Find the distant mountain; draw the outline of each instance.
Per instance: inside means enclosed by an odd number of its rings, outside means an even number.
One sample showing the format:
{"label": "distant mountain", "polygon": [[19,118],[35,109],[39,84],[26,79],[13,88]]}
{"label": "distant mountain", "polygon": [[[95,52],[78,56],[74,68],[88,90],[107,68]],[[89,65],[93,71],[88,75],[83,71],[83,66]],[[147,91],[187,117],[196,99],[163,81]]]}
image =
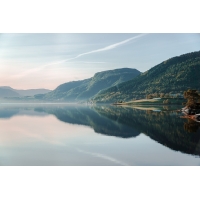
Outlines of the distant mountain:
{"label": "distant mountain", "polygon": [[30,89],[28,90],[16,90],[20,95],[25,96],[33,96],[39,94],[45,94],[49,92],[51,92],[51,90],[45,89]]}
{"label": "distant mountain", "polygon": [[94,100],[97,102],[114,102],[119,100],[128,101],[138,97],[143,99],[147,94],[162,93],[182,93],[189,88],[194,89],[200,90],[200,51],[198,51],[171,58],[159,64],[154,67],[131,80],[110,88],[106,90],[102,91],[97,95],[95,96]]}
{"label": "distant mountain", "polygon": [[121,68],[123,69],[118,69],[105,71],[96,73],[93,77],[88,79],[77,81],[68,82],[61,85],[56,88],[56,89],[49,93],[44,95],[35,95],[35,98],[46,100],[51,100],[70,101],[83,100],[88,99],[92,97],[98,93],[100,91],[118,84],[132,79],[141,74],[139,73],[142,73],[135,69],[125,68]]}
{"label": "distant mountain", "polygon": [[3,97],[13,97],[28,96],[33,96],[37,94],[45,94],[51,91],[52,90],[44,89],[36,89],[20,90],[14,89],[8,86],[0,86],[0,95],[1,99]]}
{"label": "distant mountain", "polygon": [[6,97],[19,97],[20,95],[16,92],[7,88],[1,87],[0,88],[0,96],[1,98]]}

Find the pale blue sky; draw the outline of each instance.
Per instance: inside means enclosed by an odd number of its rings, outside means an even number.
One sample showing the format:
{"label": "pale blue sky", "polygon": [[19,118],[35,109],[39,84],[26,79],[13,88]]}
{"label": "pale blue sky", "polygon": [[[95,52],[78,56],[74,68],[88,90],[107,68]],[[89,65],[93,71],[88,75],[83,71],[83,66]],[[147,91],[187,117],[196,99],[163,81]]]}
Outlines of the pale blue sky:
{"label": "pale blue sky", "polygon": [[138,69],[139,71],[144,72],[152,67],[169,58],[190,52],[200,50],[200,34],[138,34],[132,34],[127,34],[0,34],[0,86],[10,86],[17,89],[42,88],[55,89],[58,85],[69,81],[86,79],[91,77],[97,72],[125,67]]}

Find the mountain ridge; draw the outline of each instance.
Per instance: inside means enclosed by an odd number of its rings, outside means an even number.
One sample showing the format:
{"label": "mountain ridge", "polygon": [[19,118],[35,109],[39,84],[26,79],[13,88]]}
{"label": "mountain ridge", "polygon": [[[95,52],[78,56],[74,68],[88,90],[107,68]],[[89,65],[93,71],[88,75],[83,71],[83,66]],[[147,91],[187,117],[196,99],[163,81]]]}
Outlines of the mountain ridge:
{"label": "mountain ridge", "polygon": [[51,90],[41,88],[37,89],[29,89],[25,90],[21,89],[13,89],[12,87],[8,86],[0,86],[0,97],[18,97],[29,96],[33,96],[37,94],[44,94],[50,92]]}
{"label": "mountain ridge", "polygon": [[111,87],[106,90],[102,91],[94,97],[94,102],[101,102],[108,103],[118,101],[120,100],[127,101],[133,100],[135,98],[145,98],[147,94],[162,93],[182,93],[186,90],[190,88],[194,88],[195,89],[200,90],[200,51],[196,51],[198,52],[193,52],[174,57],[166,60],[155,66],[133,79],[123,83],[118,84],[117,86]]}
{"label": "mountain ridge", "polygon": [[73,101],[77,101],[89,99],[95,95],[100,91],[110,87],[118,84],[119,83],[129,80],[137,76],[141,73],[137,69],[125,68],[120,68],[122,69],[109,70],[95,73],[93,77],[87,79],[76,81],[67,82],[60,85],[54,90],[44,95],[35,95],[35,98],[39,99],[48,100]]}

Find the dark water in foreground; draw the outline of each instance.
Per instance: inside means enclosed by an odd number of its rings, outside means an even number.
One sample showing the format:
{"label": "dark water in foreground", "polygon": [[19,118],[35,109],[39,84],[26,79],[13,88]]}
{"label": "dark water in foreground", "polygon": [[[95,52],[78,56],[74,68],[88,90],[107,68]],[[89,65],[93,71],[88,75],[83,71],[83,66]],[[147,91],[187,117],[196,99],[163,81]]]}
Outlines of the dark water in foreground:
{"label": "dark water in foreground", "polygon": [[200,124],[190,120],[181,118],[182,113],[171,111],[169,107],[160,112],[156,111],[140,110],[126,107],[104,106],[95,106],[91,107],[83,106],[59,105],[6,105],[0,104],[0,165],[59,165],[87,166],[94,165],[200,165]]}

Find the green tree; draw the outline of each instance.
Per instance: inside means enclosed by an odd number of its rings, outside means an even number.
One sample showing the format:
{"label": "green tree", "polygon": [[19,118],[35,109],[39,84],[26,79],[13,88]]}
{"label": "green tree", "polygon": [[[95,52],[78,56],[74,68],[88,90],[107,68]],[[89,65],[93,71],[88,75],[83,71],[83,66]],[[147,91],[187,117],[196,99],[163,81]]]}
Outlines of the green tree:
{"label": "green tree", "polygon": [[164,97],[167,98],[171,97],[170,96],[169,93],[166,93]]}
{"label": "green tree", "polygon": [[164,93],[160,93],[160,98],[162,98],[166,95]]}
{"label": "green tree", "polygon": [[153,97],[153,95],[152,94],[148,94],[147,97],[147,99],[152,99]]}
{"label": "green tree", "polygon": [[194,109],[198,107],[198,104],[197,104],[200,99],[200,96],[197,90],[193,89],[189,89],[186,91],[184,91],[184,98],[187,99],[186,107],[187,106],[191,108],[195,108]]}

